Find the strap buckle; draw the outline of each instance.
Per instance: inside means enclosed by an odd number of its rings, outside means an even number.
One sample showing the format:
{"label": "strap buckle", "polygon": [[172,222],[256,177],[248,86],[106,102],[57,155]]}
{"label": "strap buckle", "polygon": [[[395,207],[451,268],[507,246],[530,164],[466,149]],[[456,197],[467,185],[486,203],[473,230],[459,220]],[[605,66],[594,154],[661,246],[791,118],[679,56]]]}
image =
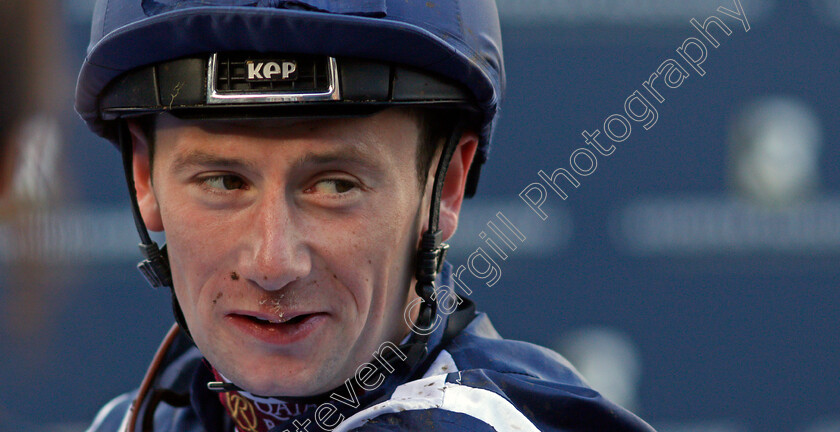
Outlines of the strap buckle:
{"label": "strap buckle", "polygon": [[172,283],[171,273],[169,267],[168,256],[166,250],[166,244],[160,249],[155,241],[150,244],[145,244],[141,243],[138,245],[141,253],[146,259],[137,264],[137,268],[147,281],[153,288],[166,287],[170,287]]}

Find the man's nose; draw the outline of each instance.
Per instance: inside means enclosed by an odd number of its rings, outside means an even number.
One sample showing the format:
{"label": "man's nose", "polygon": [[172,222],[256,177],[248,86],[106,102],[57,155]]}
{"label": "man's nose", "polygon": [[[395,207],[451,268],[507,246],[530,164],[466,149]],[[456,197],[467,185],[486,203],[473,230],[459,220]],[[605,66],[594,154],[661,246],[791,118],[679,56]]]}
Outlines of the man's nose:
{"label": "man's nose", "polygon": [[302,233],[298,230],[290,210],[289,205],[280,193],[272,199],[266,198],[255,209],[253,220],[249,221],[251,225],[248,230],[250,234],[246,240],[250,243],[245,259],[243,276],[254,282],[265,290],[279,290],[291,282],[306,277],[311,270],[311,258]]}

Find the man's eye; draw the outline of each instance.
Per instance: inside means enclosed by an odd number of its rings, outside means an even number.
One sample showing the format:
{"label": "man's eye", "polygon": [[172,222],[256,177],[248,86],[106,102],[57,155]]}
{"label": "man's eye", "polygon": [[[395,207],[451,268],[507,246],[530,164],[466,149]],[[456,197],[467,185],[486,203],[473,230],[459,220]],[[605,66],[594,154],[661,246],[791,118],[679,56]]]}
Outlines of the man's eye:
{"label": "man's eye", "polygon": [[356,184],[350,181],[338,179],[327,179],[325,180],[321,180],[312,187],[307,189],[306,192],[314,193],[315,192],[334,195],[346,193],[357,187]]}
{"label": "man's eye", "polygon": [[219,176],[214,176],[203,179],[203,183],[210,188],[228,191],[240,189],[246,189],[246,184],[242,178],[234,175],[217,175]]}

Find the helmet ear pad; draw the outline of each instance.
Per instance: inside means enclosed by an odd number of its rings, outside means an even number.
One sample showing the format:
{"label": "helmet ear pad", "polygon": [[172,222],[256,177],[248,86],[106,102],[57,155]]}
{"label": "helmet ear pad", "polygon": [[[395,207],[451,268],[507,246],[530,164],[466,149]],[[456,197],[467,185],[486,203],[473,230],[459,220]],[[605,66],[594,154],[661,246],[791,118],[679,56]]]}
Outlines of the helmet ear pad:
{"label": "helmet ear pad", "polygon": [[[442,232],[442,240],[446,241],[453,236],[457,228],[460,210],[465,194],[465,187],[470,169],[479,144],[479,137],[474,131],[466,130],[462,135],[454,152],[446,173],[446,177],[441,194],[439,220],[439,228]],[[432,181],[427,186],[427,194],[431,195]]]}
{"label": "helmet ear pad", "polygon": [[144,223],[149,230],[159,232],[164,230],[159,206],[152,183],[152,166],[149,137],[137,121],[128,120],[128,127],[132,137],[133,153],[133,158],[132,162],[134,183],[138,204]]}

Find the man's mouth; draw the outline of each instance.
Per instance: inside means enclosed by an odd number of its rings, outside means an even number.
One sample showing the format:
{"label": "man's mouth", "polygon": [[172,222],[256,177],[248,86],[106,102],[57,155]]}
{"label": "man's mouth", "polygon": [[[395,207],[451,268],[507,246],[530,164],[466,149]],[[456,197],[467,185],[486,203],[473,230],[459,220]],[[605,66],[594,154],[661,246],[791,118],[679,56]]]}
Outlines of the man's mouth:
{"label": "man's mouth", "polygon": [[328,314],[321,312],[292,312],[273,314],[269,314],[258,312],[234,312],[225,316],[237,329],[263,342],[273,345],[287,345],[302,339],[306,337],[326,320]]}
{"label": "man's mouth", "polygon": [[246,315],[245,318],[250,320],[258,324],[288,324],[292,325],[300,323],[306,319],[315,314],[301,314],[290,318],[278,316],[277,318],[265,319],[254,316]]}

